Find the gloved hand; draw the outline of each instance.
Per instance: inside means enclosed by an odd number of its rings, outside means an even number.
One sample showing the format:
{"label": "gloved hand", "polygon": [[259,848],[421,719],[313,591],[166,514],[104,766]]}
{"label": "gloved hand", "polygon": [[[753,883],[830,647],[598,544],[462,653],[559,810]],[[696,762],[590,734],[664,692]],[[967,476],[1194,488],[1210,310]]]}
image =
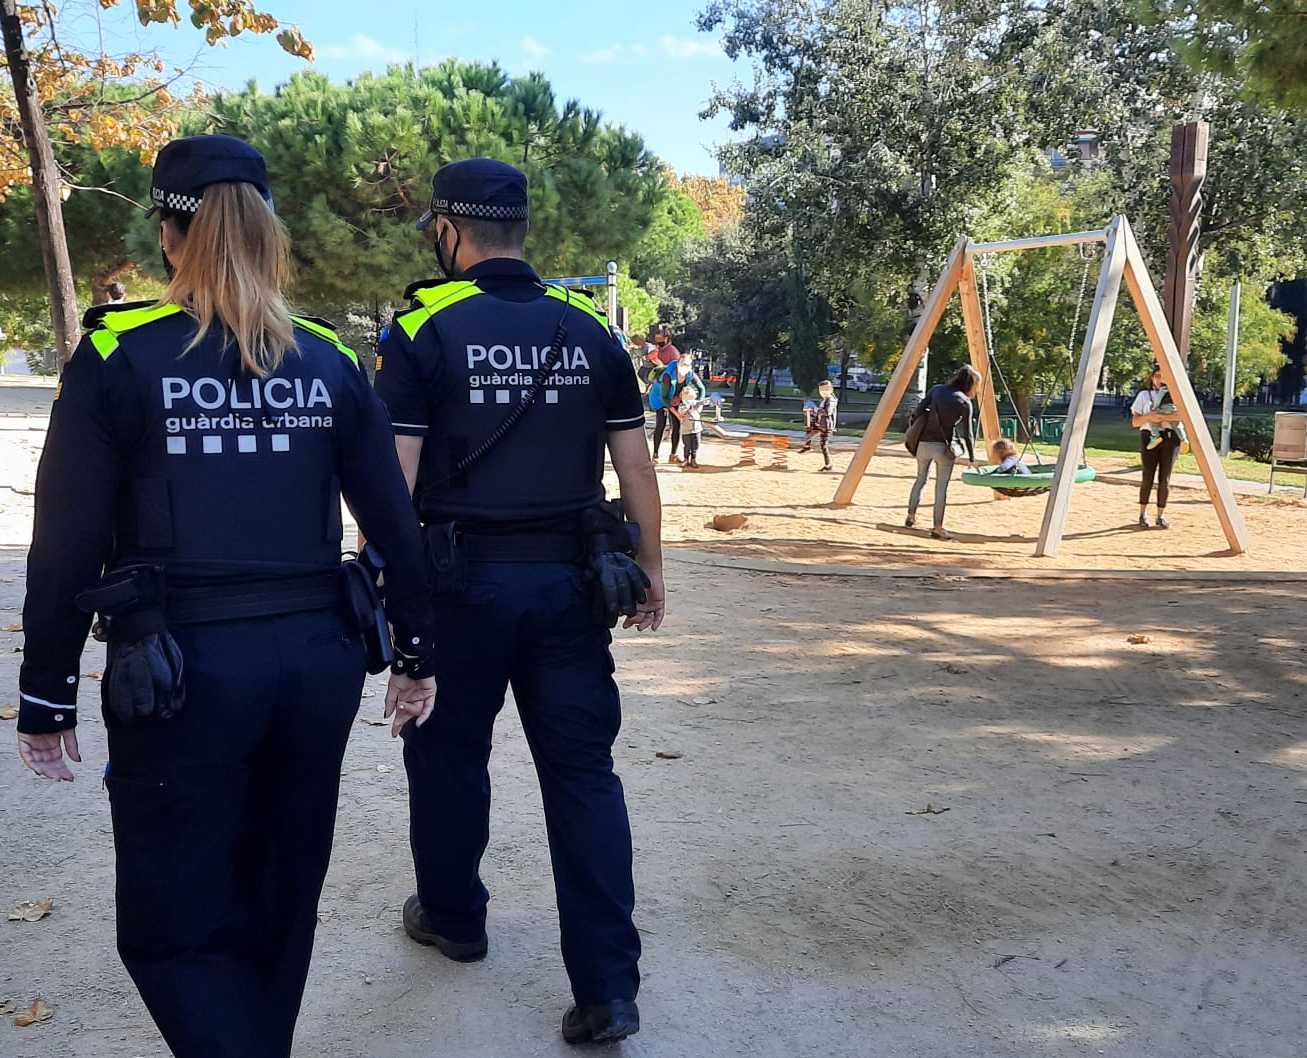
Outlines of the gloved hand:
{"label": "gloved hand", "polygon": [[150,634],[134,642],[112,645],[104,689],[105,703],[116,718],[124,724],[155,716],[166,721],[176,715],[184,706],[183,661],[179,647],[170,635],[166,632]]}
{"label": "gloved hand", "polygon": [[590,557],[590,571],[599,589],[595,596],[596,619],[610,628],[614,628],[621,616],[631,617],[636,614],[640,605],[646,601],[651,583],[650,579],[632,557],[619,552],[601,552]]}

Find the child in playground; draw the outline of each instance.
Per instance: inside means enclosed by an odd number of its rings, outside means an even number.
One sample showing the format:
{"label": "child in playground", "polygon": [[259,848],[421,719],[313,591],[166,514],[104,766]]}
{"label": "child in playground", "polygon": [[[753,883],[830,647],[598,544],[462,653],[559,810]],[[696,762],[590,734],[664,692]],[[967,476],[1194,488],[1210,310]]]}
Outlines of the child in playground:
{"label": "child in playground", "polygon": [[684,457],[684,467],[697,469],[699,465],[697,459],[703,427],[702,414],[706,399],[700,396],[696,388],[687,386],[681,392],[673,403],[673,412],[680,418]]}
{"label": "child in playground", "polygon": [[1031,472],[1030,468],[1022,461],[1016,445],[1013,441],[1007,438],[1001,438],[993,445],[993,454],[998,463],[992,473],[997,474],[1023,476],[1029,476]]}
{"label": "child in playground", "polygon": [[820,450],[824,459],[823,472],[832,470],[829,442],[830,435],[836,429],[838,400],[834,395],[834,385],[828,380],[823,380],[818,387],[818,401],[815,407],[811,409],[805,408],[805,443],[799,451],[803,455],[811,450],[814,437],[818,438]]}

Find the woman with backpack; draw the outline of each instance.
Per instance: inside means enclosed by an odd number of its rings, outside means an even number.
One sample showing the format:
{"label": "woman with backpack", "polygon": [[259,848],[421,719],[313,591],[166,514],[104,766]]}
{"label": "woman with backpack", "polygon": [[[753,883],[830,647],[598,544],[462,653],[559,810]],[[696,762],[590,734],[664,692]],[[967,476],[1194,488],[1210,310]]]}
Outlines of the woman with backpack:
{"label": "woman with backpack", "polygon": [[909,442],[914,440],[918,471],[910,493],[905,527],[914,528],[922,493],[933,465],[936,473],[932,537],[941,540],[952,539],[943,527],[949,484],[961,447],[971,465],[975,465],[973,399],[981,384],[981,375],[973,366],[963,365],[946,383],[932,387],[914,414],[909,429]]}

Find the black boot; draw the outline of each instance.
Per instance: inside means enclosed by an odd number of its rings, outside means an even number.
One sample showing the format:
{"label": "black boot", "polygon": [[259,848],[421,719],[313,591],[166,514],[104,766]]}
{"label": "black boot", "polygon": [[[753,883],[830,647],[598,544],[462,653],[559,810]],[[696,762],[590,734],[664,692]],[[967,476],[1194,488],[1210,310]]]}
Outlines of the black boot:
{"label": "black boot", "polygon": [[435,947],[449,959],[459,962],[472,962],[484,959],[488,951],[488,939],[484,931],[479,939],[468,942],[455,941],[437,934],[431,927],[416,893],[405,901],[402,918],[404,931],[417,943]]}
{"label": "black boot", "polygon": [[633,1000],[614,1000],[607,1003],[582,1007],[574,1006],[567,1011],[562,1022],[562,1036],[568,1044],[617,1042],[637,1033],[640,1027],[638,1007]]}

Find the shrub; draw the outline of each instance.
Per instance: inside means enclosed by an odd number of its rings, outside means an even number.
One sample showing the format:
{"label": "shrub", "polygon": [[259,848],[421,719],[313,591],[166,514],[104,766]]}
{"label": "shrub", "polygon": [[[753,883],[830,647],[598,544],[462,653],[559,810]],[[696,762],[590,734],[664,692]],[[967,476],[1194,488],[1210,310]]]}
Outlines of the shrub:
{"label": "shrub", "polygon": [[1274,420],[1272,416],[1260,415],[1234,417],[1232,424],[1231,441],[1232,449],[1239,451],[1260,462],[1270,462],[1272,453],[1274,432]]}

